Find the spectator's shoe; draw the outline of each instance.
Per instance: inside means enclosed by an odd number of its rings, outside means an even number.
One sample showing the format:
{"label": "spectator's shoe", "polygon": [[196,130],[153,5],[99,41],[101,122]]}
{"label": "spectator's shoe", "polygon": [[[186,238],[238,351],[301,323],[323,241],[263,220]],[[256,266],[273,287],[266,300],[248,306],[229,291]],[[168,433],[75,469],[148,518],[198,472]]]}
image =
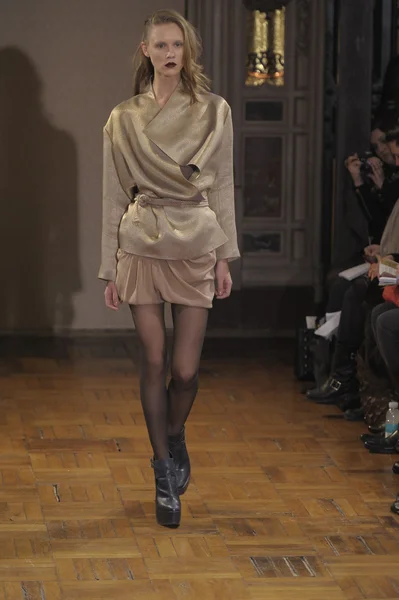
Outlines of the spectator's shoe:
{"label": "spectator's shoe", "polygon": [[179,495],[183,495],[187,489],[189,484],[191,471],[189,455],[186,447],[185,434],[185,430],[184,426],[178,435],[174,436],[168,436],[169,450],[175,461],[176,472],[178,491]]}
{"label": "spectator's shoe", "polygon": [[374,442],[377,441],[382,442],[385,436],[384,437],[384,432],[380,432],[382,433],[375,434],[367,433],[361,434],[360,438],[363,443],[370,441],[370,440]]}
{"label": "spectator's shoe", "polygon": [[391,511],[396,514],[399,515],[399,495],[398,495],[395,502],[391,505]]}
{"label": "spectator's shoe", "polygon": [[369,453],[372,454],[387,454],[391,455],[399,453],[395,445],[394,446],[390,446],[386,445],[387,446],[377,446],[369,448]]}
{"label": "spectator's shoe", "polygon": [[374,435],[383,435],[385,432],[385,423],[383,423],[379,425],[369,425],[368,428],[369,432]]}
{"label": "spectator's shoe", "polygon": [[365,416],[365,410],[363,406],[361,406],[360,400],[360,396],[356,399],[356,404],[358,405],[353,408],[347,408],[344,413],[344,418],[349,421],[363,421]]}
{"label": "spectator's shoe", "polygon": [[387,436],[384,434],[376,436],[373,436],[372,439],[366,439],[367,443],[377,445],[387,445],[385,444],[392,445],[396,445],[399,441],[399,430],[395,430],[395,431]]}
{"label": "spectator's shoe", "polygon": [[399,462],[395,462],[392,467],[392,470],[394,474],[399,474]]}
{"label": "spectator's shoe", "polygon": [[355,377],[345,378],[334,375],[328,381],[324,383],[322,387],[310,390],[306,394],[308,399],[313,401],[319,404],[323,404],[327,405],[332,404],[339,405],[347,410],[347,409],[360,407],[359,383]]}
{"label": "spectator's shoe", "polygon": [[364,442],[365,448],[369,450],[371,453],[384,454],[392,454],[397,453],[397,448],[399,440],[399,431],[397,430],[387,437],[377,437],[373,439],[368,439]]}
{"label": "spectator's shoe", "polygon": [[338,345],[334,357],[334,368],[332,376],[319,388],[314,389],[307,391],[307,398],[319,404],[323,404],[327,405],[332,404],[338,405],[343,411],[350,409],[360,408],[359,384],[356,375],[356,354],[353,352],[348,352],[342,345]]}

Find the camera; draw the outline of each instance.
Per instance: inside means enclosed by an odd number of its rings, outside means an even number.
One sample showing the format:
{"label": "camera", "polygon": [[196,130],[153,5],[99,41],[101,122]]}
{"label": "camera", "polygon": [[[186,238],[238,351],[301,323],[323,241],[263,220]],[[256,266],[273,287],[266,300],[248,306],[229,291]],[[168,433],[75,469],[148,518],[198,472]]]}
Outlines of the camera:
{"label": "camera", "polygon": [[360,173],[363,178],[364,181],[368,180],[369,176],[373,171],[371,165],[367,161],[375,155],[370,151],[366,151],[363,155],[359,156],[360,166]]}

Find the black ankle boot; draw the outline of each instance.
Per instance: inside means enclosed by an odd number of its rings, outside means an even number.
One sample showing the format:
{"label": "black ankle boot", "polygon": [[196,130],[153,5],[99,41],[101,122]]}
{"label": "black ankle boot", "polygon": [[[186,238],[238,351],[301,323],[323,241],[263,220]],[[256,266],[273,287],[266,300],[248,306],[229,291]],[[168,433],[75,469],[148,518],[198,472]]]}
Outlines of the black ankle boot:
{"label": "black ankle boot", "polygon": [[391,505],[391,511],[396,514],[399,515],[399,493],[398,495],[395,502]]}
{"label": "black ankle boot", "polygon": [[307,398],[319,404],[335,404],[339,406],[344,410],[350,409],[354,409],[361,406],[359,390],[359,384],[356,375],[356,353],[346,351],[343,347],[336,346],[335,367],[332,375],[320,388],[312,389],[307,392]]}
{"label": "black ankle boot", "polygon": [[344,416],[345,420],[350,421],[364,421],[365,413],[365,408],[361,405],[360,401],[360,397],[353,401],[354,406],[350,408],[346,408],[341,406],[341,408],[344,412]]}
{"label": "black ankle boot", "polygon": [[344,410],[353,409],[357,408],[361,406],[360,402],[359,385],[356,379],[347,379],[341,376],[335,374],[326,381],[321,388],[316,388],[307,392],[307,398],[319,404],[335,404],[339,406]]}
{"label": "black ankle boot", "polygon": [[173,528],[180,526],[181,512],[181,506],[178,492],[176,470],[173,458],[163,460],[152,460],[151,463],[154,470],[156,487],[156,516],[158,524],[167,527]]}
{"label": "black ankle boot", "polygon": [[185,429],[184,426],[178,435],[168,437],[169,443],[169,450],[173,457],[175,462],[178,491],[179,495],[183,495],[188,487],[190,480],[191,469],[189,456],[187,451],[185,439]]}

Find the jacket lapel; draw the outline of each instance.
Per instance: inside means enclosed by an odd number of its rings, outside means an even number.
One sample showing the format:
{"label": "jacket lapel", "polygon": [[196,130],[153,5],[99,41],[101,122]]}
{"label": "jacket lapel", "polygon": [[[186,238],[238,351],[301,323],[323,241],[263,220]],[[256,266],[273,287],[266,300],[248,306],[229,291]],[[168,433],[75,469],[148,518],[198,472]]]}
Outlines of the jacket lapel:
{"label": "jacket lapel", "polygon": [[[190,103],[190,96],[183,91],[181,81],[166,104],[144,128],[144,134],[157,146],[176,163],[181,166],[192,165],[200,171],[211,138],[214,136],[216,127],[216,110],[212,103],[206,102],[200,97],[199,101],[193,104]],[[152,100],[156,103],[152,88],[147,91]]]}

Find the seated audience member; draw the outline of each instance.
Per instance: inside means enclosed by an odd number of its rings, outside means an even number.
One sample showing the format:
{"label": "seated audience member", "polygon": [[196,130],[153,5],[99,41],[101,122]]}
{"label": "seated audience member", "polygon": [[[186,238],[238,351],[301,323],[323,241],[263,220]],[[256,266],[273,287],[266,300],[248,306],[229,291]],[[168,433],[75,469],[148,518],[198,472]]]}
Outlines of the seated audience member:
{"label": "seated audience member", "polygon": [[[378,284],[378,262],[370,266],[369,274],[358,278],[352,282],[343,299],[341,317],[334,354],[331,374],[327,381],[320,387],[307,392],[307,397],[321,404],[336,404],[343,410],[352,409],[348,418],[361,418],[361,406],[359,390],[359,384],[356,374],[356,355],[363,339],[367,308],[371,308],[382,302],[382,291]],[[373,247],[371,257],[377,255],[399,259],[399,201],[397,200],[386,224],[381,239],[381,243]],[[395,160],[395,164],[399,167],[399,131],[390,133],[386,137],[389,148]]]}
{"label": "seated audience member", "polygon": [[[386,301],[373,309],[371,317],[371,322],[373,334],[380,354],[385,364],[391,385],[391,389],[389,401],[394,400],[398,400],[399,396],[399,310],[398,306],[399,302],[399,288],[390,286],[384,289],[384,297],[391,296],[391,300]],[[367,435],[362,436],[366,448],[376,453],[394,452],[399,440],[399,433],[389,437],[390,438],[371,436]]]}
{"label": "seated audience member", "polygon": [[[329,321],[341,313],[345,294],[353,283],[337,275],[341,270],[358,265],[364,258],[371,262],[375,255],[387,220],[399,194],[399,171],[385,138],[384,132],[391,130],[398,120],[399,112],[392,109],[385,111],[375,118],[371,135],[371,149],[373,156],[364,161],[360,160],[357,154],[349,157],[345,163],[352,178],[354,194],[367,221],[368,231],[364,232],[362,227],[356,233],[356,237],[365,244],[368,238],[369,243],[366,248],[360,247],[358,252],[344,264],[331,269],[326,281],[327,293],[327,302],[325,310],[325,320]],[[320,387],[328,379],[331,368],[331,347],[328,339],[316,336],[312,349],[315,375],[316,387]],[[348,215],[349,221],[356,224],[356,217],[350,218]],[[327,330],[331,329],[327,322]]]}
{"label": "seated audience member", "polygon": [[[371,150],[374,155],[366,160],[371,170],[366,174],[367,168],[357,154],[349,157],[345,162],[352,179],[354,192],[367,219],[369,244],[364,250],[364,255],[370,260],[376,255],[383,231],[394,205],[399,197],[399,170],[388,144],[385,139],[386,134],[397,120],[399,112],[391,110],[384,113],[375,119],[371,136]],[[327,320],[342,309],[344,295],[353,283],[335,275],[329,277],[326,316]],[[363,258],[360,251],[345,268],[359,264]]]}

